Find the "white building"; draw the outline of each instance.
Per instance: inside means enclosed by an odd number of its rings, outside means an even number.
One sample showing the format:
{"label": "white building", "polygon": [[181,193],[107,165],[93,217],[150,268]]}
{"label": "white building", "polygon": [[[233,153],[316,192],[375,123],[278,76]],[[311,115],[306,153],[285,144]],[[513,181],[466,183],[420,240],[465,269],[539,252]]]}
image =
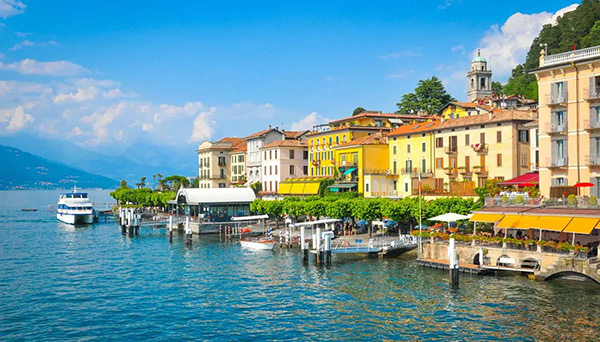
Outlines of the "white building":
{"label": "white building", "polygon": [[269,193],[276,193],[281,182],[289,178],[296,178],[308,176],[308,148],[306,139],[300,140],[283,140],[275,141],[265,145],[261,148],[262,164],[262,191]]}
{"label": "white building", "polygon": [[248,184],[252,184],[263,180],[261,178],[262,174],[261,170],[262,158],[260,149],[265,145],[274,141],[283,140],[285,139],[285,134],[277,129],[269,127],[269,129],[258,132],[244,138],[247,142],[246,164]]}

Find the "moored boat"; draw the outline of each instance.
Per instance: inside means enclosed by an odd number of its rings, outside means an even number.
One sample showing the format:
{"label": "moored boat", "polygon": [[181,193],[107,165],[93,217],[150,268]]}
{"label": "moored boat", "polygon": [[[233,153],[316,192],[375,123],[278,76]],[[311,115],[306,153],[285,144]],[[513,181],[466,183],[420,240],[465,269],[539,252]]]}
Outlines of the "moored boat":
{"label": "moored boat", "polygon": [[275,243],[272,239],[268,239],[264,238],[256,239],[247,238],[239,241],[242,247],[258,250],[273,250],[275,245]]}
{"label": "moored boat", "polygon": [[89,199],[87,193],[78,192],[76,186],[71,193],[66,193],[60,194],[57,209],[57,219],[62,222],[70,224],[92,224],[94,220],[94,212],[92,204]]}

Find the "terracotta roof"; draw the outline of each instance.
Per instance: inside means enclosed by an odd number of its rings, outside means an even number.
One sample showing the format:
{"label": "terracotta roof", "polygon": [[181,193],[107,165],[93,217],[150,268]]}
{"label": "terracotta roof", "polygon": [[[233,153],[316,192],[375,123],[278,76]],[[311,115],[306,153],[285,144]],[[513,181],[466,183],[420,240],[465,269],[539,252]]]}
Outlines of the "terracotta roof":
{"label": "terracotta roof", "polygon": [[373,131],[377,132],[382,131],[390,131],[393,129],[389,127],[364,126],[347,126],[349,127],[335,128],[331,129],[330,131],[316,132],[312,132],[306,135],[309,136],[314,136],[322,134],[325,135],[343,131]]}
{"label": "terracotta roof", "polygon": [[271,128],[269,129],[263,130],[250,135],[245,137],[244,139],[249,139],[259,137],[268,133],[271,131],[280,131],[275,128]]}
{"label": "terracotta roof", "polygon": [[343,143],[335,147],[336,148],[349,146],[362,145],[387,145],[387,140],[385,136],[381,133],[377,133],[359,138],[345,143]]}
{"label": "terracotta roof", "polygon": [[247,142],[244,138],[230,137],[226,137],[217,141],[217,143],[231,143],[231,147],[229,147],[230,151],[235,151],[239,149],[241,149],[245,152],[247,146]]}
{"label": "terracotta roof", "polygon": [[311,132],[309,130],[305,130],[303,131],[284,131],[284,133],[286,137],[286,139],[297,139],[303,135],[309,133],[307,132]]}
{"label": "terracotta roof", "polygon": [[487,114],[473,115],[464,117],[448,119],[438,125],[438,129],[442,129],[490,123],[494,122],[517,121],[531,121],[536,119],[536,117],[532,117],[532,111],[512,110],[498,110],[491,114]]}
{"label": "terracotta roof", "polygon": [[277,140],[263,146],[262,145],[262,149],[266,148],[279,147],[304,147],[308,146],[306,141],[294,140]]}
{"label": "terracotta roof", "polygon": [[422,119],[426,119],[426,117],[416,115],[404,114],[387,113],[375,112],[371,112],[367,111],[360,114],[332,121],[330,121],[330,124],[335,124],[366,117],[371,118],[385,118],[389,119],[393,118],[400,119],[416,119],[420,118]]}
{"label": "terracotta roof", "polygon": [[411,134],[424,132],[436,129],[441,123],[441,121],[437,119],[431,121],[410,125],[405,125],[395,129],[388,134],[388,136],[407,135]]}

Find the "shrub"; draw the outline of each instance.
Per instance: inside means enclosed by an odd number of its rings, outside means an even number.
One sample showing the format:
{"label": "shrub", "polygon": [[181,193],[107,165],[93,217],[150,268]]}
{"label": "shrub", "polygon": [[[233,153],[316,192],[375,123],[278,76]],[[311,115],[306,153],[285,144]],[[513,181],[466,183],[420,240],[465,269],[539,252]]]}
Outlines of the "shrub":
{"label": "shrub", "polygon": [[596,206],[598,204],[597,197],[595,196],[591,196],[589,199],[588,204],[592,206]]}
{"label": "shrub", "polygon": [[524,201],[524,199],[522,195],[517,195],[519,196],[516,196],[515,200],[516,204],[522,204]]}
{"label": "shrub", "polygon": [[567,201],[568,205],[572,205],[570,206],[576,205],[577,201],[576,196],[572,194],[567,197]]}

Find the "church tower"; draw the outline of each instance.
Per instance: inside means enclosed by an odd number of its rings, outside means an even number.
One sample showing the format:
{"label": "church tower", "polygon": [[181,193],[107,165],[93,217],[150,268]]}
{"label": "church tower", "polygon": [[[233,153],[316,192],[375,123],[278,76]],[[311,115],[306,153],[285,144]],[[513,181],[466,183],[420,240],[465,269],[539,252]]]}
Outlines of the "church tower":
{"label": "church tower", "polygon": [[472,60],[471,69],[467,74],[468,84],[468,102],[472,102],[483,98],[492,95],[492,71],[488,69],[486,60],[480,55],[480,51],[479,48],[477,56]]}

